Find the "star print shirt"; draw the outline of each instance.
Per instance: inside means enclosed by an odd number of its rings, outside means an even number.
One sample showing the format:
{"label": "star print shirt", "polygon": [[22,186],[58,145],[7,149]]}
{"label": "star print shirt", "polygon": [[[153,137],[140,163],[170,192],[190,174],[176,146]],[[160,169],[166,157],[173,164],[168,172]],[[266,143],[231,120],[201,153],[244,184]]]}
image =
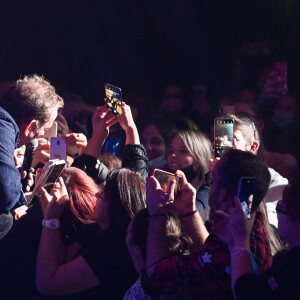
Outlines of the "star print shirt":
{"label": "star print shirt", "polygon": [[[161,261],[151,276],[145,280],[142,284],[147,293],[153,295],[157,295],[160,293],[168,293],[176,295],[181,295],[181,299],[233,299],[231,288],[231,271],[230,266],[231,264],[230,253],[227,245],[214,234],[210,234],[198,255],[176,256]],[[262,223],[264,216],[258,212],[257,214],[250,240],[252,254],[260,271],[264,271],[272,265],[272,257],[269,242],[263,228]]]}

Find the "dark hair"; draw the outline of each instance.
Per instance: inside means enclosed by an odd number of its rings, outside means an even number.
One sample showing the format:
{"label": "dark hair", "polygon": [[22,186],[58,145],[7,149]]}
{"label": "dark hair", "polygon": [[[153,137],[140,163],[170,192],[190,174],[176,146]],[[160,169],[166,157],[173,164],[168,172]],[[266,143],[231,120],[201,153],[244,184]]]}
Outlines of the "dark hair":
{"label": "dark hair", "polygon": [[220,180],[226,187],[230,191],[232,195],[236,195],[238,190],[239,179],[242,177],[256,177],[256,186],[254,195],[253,200],[252,209],[255,210],[263,200],[268,190],[270,182],[270,174],[267,167],[263,161],[258,157],[252,153],[235,149],[230,149],[224,153],[220,161],[222,164],[218,174]]}
{"label": "dark hair", "polygon": [[100,154],[98,158],[100,162],[104,164],[109,170],[114,169],[120,169],[122,166],[122,160],[118,157],[113,155],[109,152],[105,152],[101,154]]}
{"label": "dark hair", "polygon": [[170,137],[170,135],[174,126],[172,124],[167,118],[155,117],[153,119],[141,125],[140,130],[139,129],[140,134],[141,134],[143,130],[147,127],[152,125],[156,127],[159,133],[162,137],[166,145],[168,144]]}
{"label": "dark hair", "polygon": [[104,188],[104,196],[106,201],[108,201],[108,212],[110,220],[110,229],[126,229],[130,221],[134,216],[137,212],[146,207],[145,200],[145,179],[143,178],[137,173],[128,169],[123,168],[116,170],[110,170],[108,174]]}
{"label": "dark hair", "polygon": [[263,201],[269,187],[271,177],[267,167],[263,161],[257,156],[249,152],[233,149],[232,149],[225,152],[221,158],[222,164],[218,174],[220,180],[226,187],[232,195],[236,195],[240,177],[256,177],[256,184],[252,206],[252,211],[258,211],[264,215],[263,222],[263,227],[266,234],[268,236],[272,255],[281,250],[282,250],[282,244],[278,236],[270,226],[267,216],[267,212],[265,202]]}
{"label": "dark hair", "polygon": [[[170,256],[177,255],[183,255],[189,253],[189,248],[191,244],[191,240],[184,235],[181,225],[180,220],[172,214],[168,214],[167,219],[165,231],[166,237],[166,247],[168,247],[169,253]],[[130,243],[139,247],[141,251],[144,261],[146,261],[146,256],[147,244],[149,225],[149,213],[146,208],[139,211],[133,219],[131,227],[131,238]]]}
{"label": "dark hair", "polygon": [[34,75],[30,76],[26,76],[22,79],[17,80],[9,89],[5,95],[1,99],[1,105],[14,119],[18,125],[29,122],[34,119],[40,122],[40,126],[45,124],[48,120],[51,109],[56,105],[63,106],[63,100],[60,96],[56,94],[55,89],[49,82],[45,80],[43,76]]}

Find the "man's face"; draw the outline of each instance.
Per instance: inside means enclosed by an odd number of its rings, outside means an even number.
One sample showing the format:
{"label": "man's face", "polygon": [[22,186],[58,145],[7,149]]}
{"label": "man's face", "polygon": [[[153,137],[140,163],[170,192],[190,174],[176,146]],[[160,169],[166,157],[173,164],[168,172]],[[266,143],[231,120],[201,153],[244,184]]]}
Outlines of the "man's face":
{"label": "man's face", "polygon": [[[55,120],[57,116],[58,112],[59,107],[60,108],[59,104],[51,109],[49,114],[48,119],[45,124],[41,125],[38,124],[40,123],[36,120],[32,120],[36,123],[35,124],[34,126],[30,127],[29,131],[26,136],[25,132],[27,124],[25,124],[21,125],[20,130],[20,139],[18,147],[20,147],[25,144],[29,143],[31,141],[36,138],[44,135],[46,130],[52,127],[53,123]],[[31,129],[31,128],[35,128],[36,129]]]}
{"label": "man's face", "polygon": [[250,151],[251,149],[251,145],[249,145],[249,144],[244,137],[242,131],[237,127],[235,127],[234,134],[233,144],[233,148],[236,149],[244,151]]}
{"label": "man's face", "polygon": [[59,107],[58,105],[51,109],[50,112],[49,117],[47,122],[41,126],[39,126],[34,134],[35,135],[34,138],[36,138],[44,135],[47,130],[52,127],[53,124],[57,116]]}

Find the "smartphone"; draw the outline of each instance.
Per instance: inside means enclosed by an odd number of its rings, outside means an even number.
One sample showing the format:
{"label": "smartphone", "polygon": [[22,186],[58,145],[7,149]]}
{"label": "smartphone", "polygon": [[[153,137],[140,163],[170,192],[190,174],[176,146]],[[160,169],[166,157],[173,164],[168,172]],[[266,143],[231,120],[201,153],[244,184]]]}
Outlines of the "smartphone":
{"label": "smartphone", "polygon": [[119,137],[117,137],[109,135],[106,140],[105,143],[105,147],[104,151],[107,152],[111,153],[114,156],[118,156],[122,147],[123,143],[122,144],[122,139]]}
{"label": "smartphone", "polygon": [[152,176],[154,176],[159,182],[164,193],[165,192],[166,194],[168,187],[168,185],[171,179],[175,179],[176,182],[174,194],[175,196],[180,191],[182,179],[178,176],[175,175],[175,174],[158,169],[154,169],[153,172]]}
{"label": "smartphone", "polygon": [[255,189],[256,182],[256,178],[254,177],[241,177],[239,181],[238,191],[237,196],[239,197],[242,209],[245,214],[245,216],[249,219],[250,217],[252,206]]}
{"label": "smartphone", "polygon": [[122,115],[122,111],[121,107],[122,103],[122,93],[121,88],[114,86],[110,84],[105,84],[105,95],[107,100],[106,101],[107,106],[114,114],[118,115]]}
{"label": "smartphone", "polygon": [[32,193],[31,199],[38,191],[40,187],[44,187],[49,193],[52,188],[54,184],[58,179],[62,172],[66,167],[66,161],[62,160],[49,160],[48,162],[43,169],[38,181],[35,183],[35,187]]}
{"label": "smartphone", "polygon": [[54,159],[62,160],[66,160],[67,153],[66,148],[66,144],[64,139],[60,137],[52,137],[50,140],[50,160],[56,160]]}
{"label": "smartphone", "polygon": [[215,157],[221,157],[224,152],[228,149],[233,148],[234,125],[234,119],[230,118],[216,118],[214,121],[214,131],[215,153]]}
{"label": "smartphone", "polygon": [[40,137],[43,138],[44,138],[48,140],[49,142],[52,137],[57,137],[57,131],[58,125],[56,121],[54,121],[52,126],[48,129],[46,130],[44,135]]}

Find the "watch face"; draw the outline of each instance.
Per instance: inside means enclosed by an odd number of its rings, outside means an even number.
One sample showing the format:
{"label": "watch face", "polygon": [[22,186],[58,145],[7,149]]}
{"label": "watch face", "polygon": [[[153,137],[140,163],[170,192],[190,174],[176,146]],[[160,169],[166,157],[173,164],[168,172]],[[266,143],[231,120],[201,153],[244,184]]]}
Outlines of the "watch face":
{"label": "watch face", "polygon": [[59,227],[59,220],[55,219],[52,219],[50,225],[52,229],[58,229]]}
{"label": "watch face", "polygon": [[43,220],[42,226],[43,224],[43,226],[48,228],[52,230],[56,230],[59,229],[60,223],[58,219],[51,219],[49,220]]}

